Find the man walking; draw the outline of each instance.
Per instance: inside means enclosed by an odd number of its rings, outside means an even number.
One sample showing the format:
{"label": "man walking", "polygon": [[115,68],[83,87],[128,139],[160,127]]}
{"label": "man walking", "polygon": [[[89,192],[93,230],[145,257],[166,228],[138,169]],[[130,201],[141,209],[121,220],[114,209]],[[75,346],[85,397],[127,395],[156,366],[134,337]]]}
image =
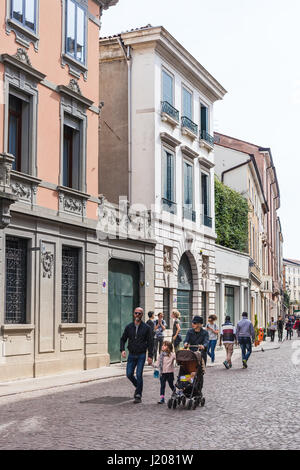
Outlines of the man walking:
{"label": "man walking", "polygon": [[220,338],[219,345],[222,346],[222,340],[224,345],[226,353],[226,359],[223,363],[226,368],[228,369],[232,367],[232,363],[231,359],[233,352],[234,343],[236,343],[236,330],[231,321],[231,319],[229,315],[228,314],[225,318],[225,323],[222,325]]}
{"label": "man walking", "polygon": [[192,328],[187,331],[186,337],[184,343],[185,349],[191,345],[190,349],[193,351],[201,350],[202,356],[206,365],[207,358],[207,351],[209,343],[209,336],[207,331],[203,329],[203,318],[199,316],[195,316],[192,320]]}
{"label": "man walking", "polygon": [[284,320],[283,320],[281,315],[280,317],[279,315],[277,324],[278,336],[278,341],[281,342],[282,342],[283,334]]}
{"label": "man walking", "polygon": [[270,328],[271,342],[274,342],[276,329],[277,329],[277,323],[274,319],[274,317],[271,317],[271,320],[269,326]]}
{"label": "man walking", "polygon": [[[153,351],[153,335],[150,327],[142,321],[143,313],[144,313],[142,308],[139,307],[134,310],[134,321],[126,326],[120,341],[120,350],[123,358],[126,358],[125,345],[128,338],[128,348],[129,354],[128,356],[126,373],[127,377],[132,383],[136,389],[134,395],[134,403],[141,403],[142,399],[143,383],[143,371],[146,358],[146,353],[148,349],[148,365],[152,365]],[[134,374],[136,368],[136,378]]]}
{"label": "man walking", "polygon": [[236,328],[236,337],[240,345],[242,353],[242,360],[243,368],[247,368],[247,362],[252,352],[252,343],[255,339],[255,331],[253,326],[250,320],[248,320],[248,313],[243,311],[242,316],[242,320],[239,321]]}

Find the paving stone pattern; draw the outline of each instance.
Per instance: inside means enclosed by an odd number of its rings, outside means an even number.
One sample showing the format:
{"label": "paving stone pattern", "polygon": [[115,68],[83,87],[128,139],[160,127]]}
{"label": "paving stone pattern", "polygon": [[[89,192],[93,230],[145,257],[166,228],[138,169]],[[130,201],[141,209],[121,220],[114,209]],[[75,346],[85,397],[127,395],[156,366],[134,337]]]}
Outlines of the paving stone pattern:
{"label": "paving stone pattern", "polygon": [[241,367],[241,359],[236,357],[232,370],[226,370],[223,365],[208,368],[205,376],[204,393],[206,400],[205,407],[190,411],[183,409],[169,410],[166,405],[158,405],[159,391],[159,381],[149,373],[145,374],[143,403],[136,405],[132,403],[133,388],[125,377],[100,381],[96,383],[70,386],[61,391],[35,392],[12,398],[0,398],[0,449],[104,449],[111,450],[134,449],[186,449],[300,449],[299,412],[300,366],[292,363],[292,356],[295,351],[295,342],[300,343],[300,339],[282,343],[281,349],[253,353],[249,361],[249,367],[245,371]]}

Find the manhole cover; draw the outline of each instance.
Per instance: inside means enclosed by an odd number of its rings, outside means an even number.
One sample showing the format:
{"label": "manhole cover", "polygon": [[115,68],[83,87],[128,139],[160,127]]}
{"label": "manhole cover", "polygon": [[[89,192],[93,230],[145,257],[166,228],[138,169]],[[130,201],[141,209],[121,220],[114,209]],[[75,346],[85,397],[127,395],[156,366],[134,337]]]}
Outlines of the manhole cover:
{"label": "manhole cover", "polygon": [[79,402],[81,403],[100,404],[114,405],[127,402],[128,401],[132,399],[133,398],[125,397],[119,397],[106,396],[102,397],[96,398],[86,401]]}

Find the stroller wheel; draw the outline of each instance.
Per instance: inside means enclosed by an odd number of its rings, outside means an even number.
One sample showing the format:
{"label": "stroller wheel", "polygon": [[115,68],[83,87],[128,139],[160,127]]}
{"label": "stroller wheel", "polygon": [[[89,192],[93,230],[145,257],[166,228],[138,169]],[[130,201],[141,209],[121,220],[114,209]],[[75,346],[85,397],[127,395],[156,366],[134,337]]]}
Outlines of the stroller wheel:
{"label": "stroller wheel", "polygon": [[186,398],[184,395],[181,400],[182,406],[185,407],[186,403]]}
{"label": "stroller wheel", "polygon": [[191,398],[188,402],[188,405],[187,406],[189,411],[192,407],[193,405],[193,401]]}
{"label": "stroller wheel", "polygon": [[205,404],[205,398],[202,398],[200,403],[201,405],[202,408]]}
{"label": "stroller wheel", "polygon": [[178,403],[178,406],[180,406],[181,402],[181,397],[178,397],[178,401],[177,399]]}
{"label": "stroller wheel", "polygon": [[171,397],[168,401],[168,405],[167,403],[169,409],[171,409],[173,405],[173,400]]}
{"label": "stroller wheel", "polygon": [[176,409],[177,405],[177,401],[175,398],[173,401],[173,409]]}
{"label": "stroller wheel", "polygon": [[197,408],[198,404],[198,400],[196,399],[194,399],[192,409],[195,410]]}

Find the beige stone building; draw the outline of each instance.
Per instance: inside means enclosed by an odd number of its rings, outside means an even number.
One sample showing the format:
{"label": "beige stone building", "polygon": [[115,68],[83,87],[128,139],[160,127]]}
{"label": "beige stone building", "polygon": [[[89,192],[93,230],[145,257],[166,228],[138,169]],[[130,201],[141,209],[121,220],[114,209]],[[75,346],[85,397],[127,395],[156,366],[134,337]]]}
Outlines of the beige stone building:
{"label": "beige stone building", "polygon": [[170,312],[176,307],[181,311],[183,332],[189,327],[192,315],[202,313],[205,317],[215,310],[215,244],[214,203],[214,166],[213,103],[223,98],[225,90],[178,41],[162,27],[149,26],[100,40],[100,100],[105,103],[100,120],[100,183],[104,196],[117,204],[120,193],[134,206],[151,212],[153,235],[157,243],[155,250],[155,312],[164,311],[168,326],[171,327]]}

